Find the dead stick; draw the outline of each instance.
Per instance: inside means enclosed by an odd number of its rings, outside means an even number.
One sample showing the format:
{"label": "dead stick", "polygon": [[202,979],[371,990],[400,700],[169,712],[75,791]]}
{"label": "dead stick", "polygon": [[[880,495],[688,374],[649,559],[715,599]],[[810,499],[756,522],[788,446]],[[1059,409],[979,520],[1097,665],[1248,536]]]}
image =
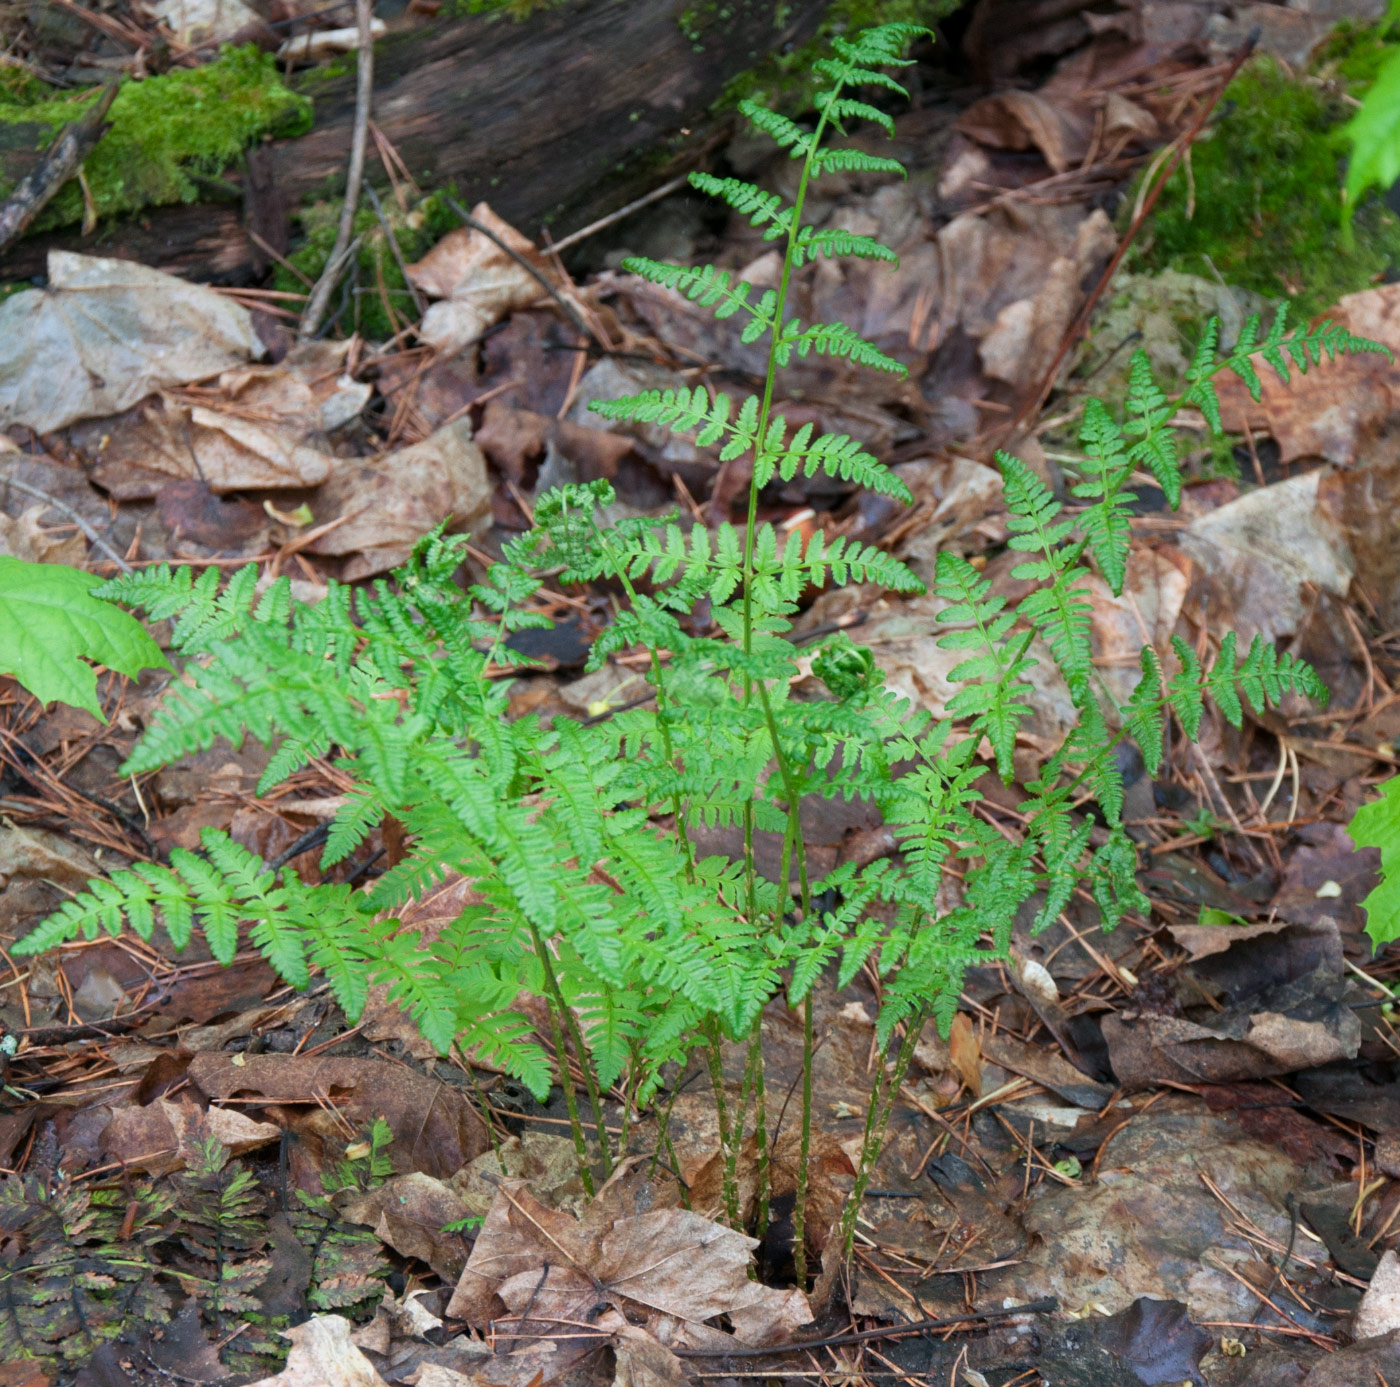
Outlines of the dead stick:
{"label": "dead stick", "polygon": [[952,1328],[1023,1314],[1051,1313],[1058,1309],[1058,1300],[1052,1296],[1023,1304],[992,1308],[944,1319],[925,1319],[890,1327],[791,1342],[767,1347],[698,1349],[670,1348],[673,1355],[682,1358],[748,1358],[850,1345]]}
{"label": "dead stick", "polygon": [[1025,399],[1007,429],[1007,436],[1014,434],[1026,420],[1040,409],[1049,395],[1065,358],[1087,329],[1098,302],[1109,285],[1167,183],[1243,64],[1253,52],[1260,36],[1260,27],[1255,25],[1225,72],[1215,91],[1179,142],[1175,151],[1138,210],[1111,261],[1063,338],[1057,353],[1032,394]]}
{"label": "dead stick", "polygon": [[37,215],[77,171],[88,154],[100,140],[108,128],[105,118],[120,86],[120,79],[108,84],[93,107],[80,119],[66,126],[36,166],[22,181],[0,208],[0,253],[25,231]]}
{"label": "dead stick", "polygon": [[347,174],[346,192],[335,243],[321,276],[313,290],[302,320],[299,336],[303,341],[314,337],[320,326],[333,291],[348,260],[362,182],[372,101],[374,61],[372,27],[373,0],[356,0],[357,34],[357,90],[355,115]]}

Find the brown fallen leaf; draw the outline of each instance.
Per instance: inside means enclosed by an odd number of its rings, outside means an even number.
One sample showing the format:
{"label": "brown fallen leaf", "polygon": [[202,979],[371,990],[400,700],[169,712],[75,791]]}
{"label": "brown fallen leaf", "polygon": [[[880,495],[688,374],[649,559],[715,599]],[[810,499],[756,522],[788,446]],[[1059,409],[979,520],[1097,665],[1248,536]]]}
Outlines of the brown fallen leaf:
{"label": "brown fallen leaf", "polygon": [[397,1171],[417,1170],[435,1178],[447,1178],[489,1147],[488,1138],[481,1120],[462,1092],[394,1063],[371,1059],[208,1053],[194,1056],[187,1071],[191,1082],[212,1099],[224,1099],[236,1095],[258,1097],[277,1105],[308,1105],[320,1112],[320,1101],[331,1100],[345,1119],[357,1126],[364,1126],[383,1116],[395,1134],[389,1153]]}
{"label": "brown fallen leaf", "polygon": [[127,1168],[146,1171],[155,1177],[182,1169],[198,1158],[200,1144],[212,1136],[236,1157],[281,1139],[282,1129],[274,1124],[254,1121],[236,1110],[212,1107],[205,1111],[193,1103],[160,1099],[144,1107],[134,1105],[115,1107],[101,1137],[101,1150],[106,1160],[119,1161]]}
{"label": "brown fallen leaf", "polygon": [[259,1380],[250,1387],[387,1387],[382,1377],[351,1339],[352,1323],[341,1315],[314,1315],[303,1324],[279,1332],[292,1343],[285,1367],[276,1375]]}
{"label": "brown fallen leaf", "polygon": [[1094,121],[1088,110],[1048,98],[1043,93],[1013,90],[984,97],[976,102],[959,117],[955,128],[978,142],[993,148],[1016,151],[1038,148],[1053,172],[1060,173],[1082,160],[1088,148]]}
{"label": "brown fallen leaf", "polygon": [[316,496],[312,506],[317,525],[333,526],[307,547],[309,552],[346,559],[340,577],[348,583],[402,565],[420,536],[447,519],[453,532],[474,531],[490,519],[491,493],[484,457],[472,438],[471,421],[464,419],[440,429],[421,442],[375,459],[341,467]]}
{"label": "brown fallen leaf", "polygon": [[981,1062],[981,1048],[969,1018],[965,1012],[958,1012],[953,1019],[949,1034],[950,1058],[962,1080],[963,1086],[974,1099],[982,1097]]}
{"label": "brown fallen leaf", "polygon": [[580,481],[615,477],[621,460],[635,451],[634,441],[624,435],[509,406],[495,399],[487,405],[482,424],[474,439],[493,466],[519,484],[524,481],[528,470],[539,467],[552,445],[574,465]]}
{"label": "brown fallen leaf", "polygon": [[540,1321],[590,1319],[590,1310],[611,1304],[620,1311],[647,1309],[699,1324],[727,1313],[741,1342],[757,1342],[748,1335],[781,1337],[812,1318],[802,1293],[769,1289],[749,1280],[747,1268],[757,1241],[684,1209],[666,1208],[611,1219],[601,1198],[579,1219],[539,1203],[521,1180],[502,1182],[448,1308],[448,1314],[478,1326],[500,1317],[500,1306]]}
{"label": "brown fallen leaf", "polygon": [[1345,531],[1319,504],[1319,492],[1326,470],[1313,470],[1247,493],[1193,520],[1179,540],[1179,548],[1198,564],[1230,626],[1246,642],[1257,633],[1274,642],[1296,631],[1309,601],[1309,586],[1344,598],[1356,571]]}

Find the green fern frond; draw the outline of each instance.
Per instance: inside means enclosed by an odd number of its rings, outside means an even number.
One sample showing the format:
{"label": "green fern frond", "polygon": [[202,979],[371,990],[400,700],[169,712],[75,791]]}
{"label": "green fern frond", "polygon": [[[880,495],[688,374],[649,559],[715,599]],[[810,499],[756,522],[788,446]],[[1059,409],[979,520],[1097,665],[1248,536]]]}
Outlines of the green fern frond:
{"label": "green fern frond", "polygon": [[798,319],[792,319],[783,326],[775,348],[777,365],[786,367],[794,350],[799,357],[805,357],[814,349],[818,354],[848,359],[854,363],[901,376],[908,376],[907,367],[888,355],[843,323],[814,324],[804,329]]}
{"label": "green fern frond", "polygon": [[713,308],[715,318],[723,320],[742,312],[750,316],[740,337],[745,343],[757,340],[771,325],[776,293],[766,289],[757,304],[749,303],[748,296],[754,290],[751,284],[734,276],[731,272],[709,265],[694,267],[664,264],[641,257],[629,257],[622,262],[624,269],[664,288],[680,293],[700,306]]}
{"label": "green fern frond", "polygon": [[895,252],[871,236],[848,231],[842,228],[814,228],[806,225],[799,230],[794,246],[792,260],[795,268],[822,255],[828,258],[853,257],[898,265],[899,259]]}
{"label": "green fern frond", "polygon": [[764,240],[773,240],[788,234],[791,226],[791,209],[786,206],[780,194],[766,192],[752,184],[736,178],[723,178],[698,170],[689,175],[690,184],[699,191],[725,202],[736,212],[748,218],[751,226],[765,227]]}

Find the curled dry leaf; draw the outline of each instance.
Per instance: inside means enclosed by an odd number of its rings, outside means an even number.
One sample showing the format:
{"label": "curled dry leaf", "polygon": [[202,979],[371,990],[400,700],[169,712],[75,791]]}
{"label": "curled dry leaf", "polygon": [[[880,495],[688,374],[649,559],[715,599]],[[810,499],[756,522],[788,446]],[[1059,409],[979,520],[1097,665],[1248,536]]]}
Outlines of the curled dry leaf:
{"label": "curled dry leaf", "polygon": [[21,291],[0,303],[0,427],[19,423],[42,435],[82,419],[118,414],[154,391],[211,377],[265,353],[247,310],[221,294],[133,262],[52,251],[48,259],[48,288]]}
{"label": "curled dry leaf", "polygon": [[1087,112],[1032,91],[1011,90],[985,97],[975,103],[959,118],[956,128],[974,140],[993,148],[1022,152],[1037,147],[1054,173],[1061,173],[1082,159],[1088,148],[1092,132],[1092,119]]}
{"label": "curled dry leaf", "polygon": [[[541,283],[491,238],[472,228],[462,227],[448,233],[421,260],[408,267],[408,277],[415,286],[440,301],[430,306],[418,330],[419,338],[445,352],[455,352],[516,309],[526,307],[542,295]],[[473,207],[472,218],[491,229],[501,241],[542,269],[545,263],[530,241],[496,215],[484,201]]]}

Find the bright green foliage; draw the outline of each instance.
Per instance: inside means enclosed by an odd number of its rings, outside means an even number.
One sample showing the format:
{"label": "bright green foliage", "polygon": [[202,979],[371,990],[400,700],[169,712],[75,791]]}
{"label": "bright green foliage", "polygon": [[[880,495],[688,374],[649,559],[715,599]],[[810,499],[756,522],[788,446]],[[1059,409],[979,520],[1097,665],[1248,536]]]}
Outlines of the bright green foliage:
{"label": "bright green foliage", "polygon": [[[200,194],[199,177],[218,177],[254,141],[271,134],[293,134],[310,124],[310,101],[285,87],[274,57],[251,46],[225,50],[216,61],[194,68],[179,68],[139,81],[126,81],[109,110],[110,130],[83,163],[87,183],[98,215],[137,211],[144,207],[193,200]],[[88,102],[73,102],[71,93],[51,89],[47,100],[11,104],[0,97],[0,136],[8,126],[16,137],[44,145],[87,109]],[[40,215],[35,229],[72,224],[84,219],[84,196],[77,180],[71,180]]]}
{"label": "bright green foliage", "polygon": [[1364,194],[1373,187],[1388,189],[1400,176],[1400,50],[1383,67],[1362,106],[1344,132],[1353,147],[1347,170],[1345,215],[1349,227],[1356,206]]}
{"label": "bright green foliage", "polygon": [[128,1194],[118,1191],[91,1191],[60,1176],[50,1183],[40,1177],[8,1175],[0,1185],[0,1241],[8,1250],[0,1262],[0,1361],[34,1358],[81,1362],[98,1347],[142,1320],[156,1325],[169,1319],[170,1298],[156,1283],[152,1248],[163,1236],[169,1201],[147,1189],[136,1195],[134,1214],[128,1223]]}
{"label": "bright green foliage", "polygon": [[92,595],[96,583],[91,575],[59,564],[34,564],[0,555],[0,672],[12,675],[42,702],[61,701],[102,716],[96,693],[96,673],[86,659],[135,678],[143,669],[168,667],[166,659],[140,623],[114,604]]}
{"label": "bright green foliage", "polygon": [[[830,696],[803,697],[791,623],[807,590],[857,581],[913,592],[919,582],[889,554],[841,539],[781,533],[757,520],[761,490],[770,480],[823,471],[898,496],[904,484],[849,438],[792,427],[772,410],[776,375],[793,352],[823,351],[899,373],[903,367],[842,324],[802,327],[785,312],[794,267],[842,246],[802,221],[808,186],[823,168],[885,173],[890,162],[826,142],[838,120],[873,117],[851,90],[900,91],[884,74],[919,30],[897,25],[834,42],[811,127],[753,106],[747,115],[802,163],[792,203],[731,180],[696,182],[757,219],[786,247],[779,288],[757,295],[717,267],[631,262],[634,271],[735,322],[770,354],[762,391],[739,400],[700,387],[640,394],[594,406],[604,417],[658,424],[753,465],[746,520],[711,530],[669,517],[604,521],[614,493],[605,481],[559,487],[537,500],[534,530],[511,543],[480,585],[455,586],[463,543],[433,532],[392,580],[355,593],[335,585],[315,608],[293,602],[285,580],[256,596],[253,576],[153,569],[108,584],[106,595],[175,621],[174,642],[188,663],[125,769],[136,773],[248,733],[276,747],[264,789],[316,756],[335,755],[356,786],[333,827],[327,857],[347,857],[386,814],[407,827],[409,854],[366,890],[301,884],[215,833],[165,868],[141,865],[89,886],[17,947],[28,954],[76,936],[164,926],[178,944],[199,923],[218,957],[231,958],[240,925],[286,981],[301,987],[318,968],[353,1019],[372,984],[384,983],[440,1051],[455,1042],[545,1093],[555,1072],[514,1001],[523,991],[547,1003],[557,1049],[574,1048],[591,1098],[618,1081],[645,1103],[668,1062],[757,1034],[763,1008],[783,995],[799,1006],[830,964],[843,987],[868,962],[884,977],[879,1043],[904,1025],[903,1064],[926,1015],[950,1023],[966,968],[1004,955],[1021,907],[1034,901],[1037,928],[1053,922],[1085,884],[1109,925],[1146,904],[1135,883],[1136,849],[1124,828],[1116,743],[1131,736],[1155,767],[1170,713],[1194,736],[1210,699],[1232,721],[1291,690],[1325,696],[1313,671],[1257,642],[1242,660],[1231,637],[1206,661],[1184,646],[1144,654],[1142,682],[1121,707],[1097,678],[1089,646],[1087,589],[1094,571],[1117,592],[1127,572],[1131,474],[1145,467],[1175,499],[1180,483],[1170,419],[1188,401],[1216,422],[1212,376],[1229,368],[1257,389],[1259,362],[1283,376],[1364,344],[1329,326],[1289,333],[1281,317],[1261,342],[1257,322],[1223,359],[1211,327],[1182,398],[1166,400],[1142,357],[1134,361],[1124,419],[1096,404],[1084,412],[1084,461],[1067,505],[1020,460],[1001,456],[1010,536],[1030,592],[1013,606],[967,561],[943,552],[934,575],[959,689],[940,721],[885,688],[872,654],[841,636],[816,649],[810,667]],[[592,668],[621,651],[644,651],[653,701],[589,723],[507,716],[511,632],[545,623],[528,607],[546,573],[551,585],[606,581],[618,595],[616,618],[594,643]],[[1079,721],[1024,794],[1025,836],[1011,842],[979,810],[984,746],[1009,781],[1018,729],[1030,713],[1039,660],[1062,671]],[[900,844],[897,856],[811,879],[798,815],[808,797],[860,799],[876,807]],[[477,898],[429,944],[394,914],[451,872],[471,880]],[[690,830],[720,825],[781,837],[778,879],[760,876],[751,847],[739,861],[699,855]],[[582,1158],[585,1146],[569,1068],[558,1068]],[[741,1134],[753,1085],[726,1130]],[[850,252],[889,258],[864,242]]]}
{"label": "bright green foliage", "polygon": [[1377,947],[1400,936],[1400,777],[1395,777],[1381,786],[1381,798],[1358,809],[1349,828],[1350,836],[1357,847],[1375,847],[1381,851],[1380,869],[1381,880],[1361,904],[1367,913],[1367,931]]}
{"label": "bright green foliage", "polygon": [[[1348,237],[1356,208],[1366,192],[1373,188],[1388,189],[1400,178],[1400,48],[1385,46],[1379,52],[1380,62],[1359,109],[1341,132],[1349,146],[1343,215]],[[1392,4],[1388,19],[1382,30],[1400,21],[1400,5]]]}

